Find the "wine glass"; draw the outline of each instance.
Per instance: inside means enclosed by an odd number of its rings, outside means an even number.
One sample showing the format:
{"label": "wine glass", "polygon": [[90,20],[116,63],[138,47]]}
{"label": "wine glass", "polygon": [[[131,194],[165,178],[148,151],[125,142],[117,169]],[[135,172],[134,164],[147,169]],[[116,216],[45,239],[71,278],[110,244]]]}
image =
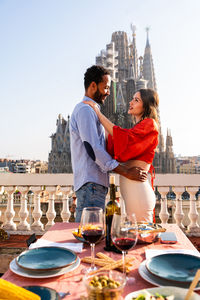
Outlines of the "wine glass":
{"label": "wine glass", "polygon": [[120,214],[114,214],[112,222],[111,231],[111,236],[113,243],[118,249],[122,251],[123,268],[123,272],[126,277],[127,283],[133,282],[135,279],[126,276],[126,261],[125,262],[126,253],[136,245],[138,237],[138,228],[136,218],[134,213],[129,215],[127,214],[118,215]]}
{"label": "wine glass", "polygon": [[96,270],[94,259],[95,257],[95,245],[101,238],[104,234],[104,213],[102,208],[96,207],[87,207],[85,208],[84,208],[82,213],[80,225],[81,227],[81,232],[84,239],[90,243],[91,249],[91,260],[92,258],[91,267],[88,269],[82,271],[90,272]]}

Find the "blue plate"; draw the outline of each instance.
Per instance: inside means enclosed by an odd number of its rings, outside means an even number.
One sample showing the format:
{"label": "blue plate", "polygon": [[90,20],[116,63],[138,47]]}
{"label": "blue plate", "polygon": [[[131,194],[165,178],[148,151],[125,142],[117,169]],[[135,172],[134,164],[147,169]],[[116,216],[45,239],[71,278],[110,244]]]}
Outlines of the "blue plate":
{"label": "blue plate", "polygon": [[41,248],[36,248],[28,250],[22,253],[16,258],[16,262],[18,266],[24,269],[34,271],[45,271],[54,270],[58,269],[63,268],[72,264],[77,260],[77,255],[72,251],[64,248],[58,247],[39,247]]}
{"label": "blue plate", "polygon": [[41,297],[41,300],[60,300],[59,294],[53,289],[41,286],[25,286],[22,288],[26,288],[25,289],[30,291],[36,294]]}
{"label": "blue plate", "polygon": [[171,281],[182,282],[190,282],[193,280],[196,273],[199,268],[200,270],[200,257],[195,256],[186,254],[176,253],[172,253],[170,254],[165,254],[156,256],[151,258],[147,260],[146,265],[146,267],[150,273],[161,278],[163,278]]}

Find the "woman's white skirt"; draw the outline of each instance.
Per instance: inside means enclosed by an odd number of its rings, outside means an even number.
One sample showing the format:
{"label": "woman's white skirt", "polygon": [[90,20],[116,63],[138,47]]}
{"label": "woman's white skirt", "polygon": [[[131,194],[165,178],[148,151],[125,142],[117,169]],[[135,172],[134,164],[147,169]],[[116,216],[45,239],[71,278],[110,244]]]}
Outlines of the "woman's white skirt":
{"label": "woman's white skirt", "polygon": [[126,211],[128,214],[135,213],[137,222],[138,221],[142,221],[151,222],[153,221],[153,210],[155,206],[156,201],[154,192],[148,180],[144,182],[130,180],[123,176],[120,176],[120,190],[123,200],[124,198],[125,207]]}

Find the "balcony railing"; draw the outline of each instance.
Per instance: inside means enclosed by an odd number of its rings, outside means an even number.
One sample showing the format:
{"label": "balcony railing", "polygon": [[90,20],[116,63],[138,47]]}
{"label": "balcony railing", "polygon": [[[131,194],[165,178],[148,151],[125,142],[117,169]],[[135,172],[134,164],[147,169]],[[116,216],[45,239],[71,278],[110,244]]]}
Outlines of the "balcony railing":
{"label": "balcony railing", "polygon": [[[55,223],[56,213],[56,202],[61,203],[60,219],[64,222],[69,222],[71,214],[69,206],[73,192],[73,174],[15,174],[9,173],[7,174],[0,174],[0,219],[2,223],[2,228],[13,234],[32,234],[30,233],[42,234],[47,230]],[[200,207],[197,195],[199,190],[200,182],[200,175],[172,174],[157,174],[154,184],[156,188],[156,193],[160,195],[157,205],[159,219],[162,224],[169,222],[170,213],[169,212],[169,207],[172,212],[171,218],[173,223],[177,223],[179,227],[183,229],[187,235],[194,236],[200,236]],[[186,189],[189,196],[189,200],[182,200],[182,195]],[[47,210],[42,212],[41,206],[46,202]],[[169,200],[169,194],[173,192],[174,198]],[[116,174],[116,185],[119,185],[119,178]],[[20,192],[20,197],[15,194],[16,189]],[[45,214],[46,224],[41,221]],[[44,196],[48,194],[48,200],[45,202]]]}

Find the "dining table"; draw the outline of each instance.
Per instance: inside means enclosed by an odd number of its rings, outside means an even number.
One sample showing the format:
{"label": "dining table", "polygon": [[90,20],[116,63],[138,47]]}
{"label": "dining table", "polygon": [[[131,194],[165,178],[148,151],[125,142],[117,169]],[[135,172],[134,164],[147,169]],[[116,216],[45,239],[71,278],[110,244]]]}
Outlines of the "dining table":
{"label": "dining table", "polygon": [[[148,243],[137,243],[135,247],[128,251],[128,256],[134,256],[133,263],[129,276],[136,278],[133,285],[125,285],[122,296],[124,300],[126,295],[134,291],[155,287],[155,285],[143,279],[140,275],[138,271],[140,264],[146,259],[145,254],[147,249],[154,250],[178,250],[183,249],[198,252],[196,249],[179,226],[175,224],[162,224],[166,231],[175,233],[177,238],[177,242],[173,244],[165,244],[161,243],[160,239],[152,243],[146,244]],[[62,299],[80,299],[82,295],[87,297],[87,292],[83,280],[83,268],[90,266],[86,263],[80,262],[80,265],[74,270],[59,276],[47,278],[29,278],[17,275],[9,269],[5,272],[2,278],[19,286],[26,286],[37,285],[47,287],[54,289],[58,292],[70,292]],[[77,223],[57,222],[42,236],[42,239],[59,243],[80,243],[73,235],[72,231],[78,228],[79,224]],[[95,247],[95,253],[101,252],[116,260],[121,259],[121,254],[117,254],[113,252],[107,252],[104,250],[105,240],[101,240]],[[86,256],[91,256],[91,249],[89,244],[85,243],[81,252],[77,254],[80,259]],[[200,290],[195,291],[200,295]]]}

